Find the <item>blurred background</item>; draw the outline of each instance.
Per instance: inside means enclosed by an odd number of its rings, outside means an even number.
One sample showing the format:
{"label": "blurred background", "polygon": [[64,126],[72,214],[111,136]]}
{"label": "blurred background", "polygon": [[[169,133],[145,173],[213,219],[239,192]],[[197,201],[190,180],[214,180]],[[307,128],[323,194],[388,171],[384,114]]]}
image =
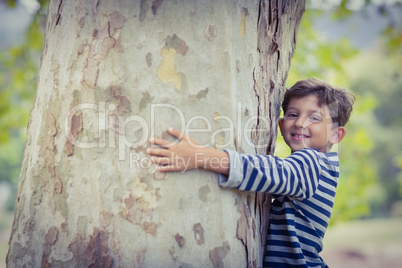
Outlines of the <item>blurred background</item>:
{"label": "blurred background", "polygon": [[[402,16],[402,2],[394,0],[307,0],[306,9],[299,29],[297,45],[286,86],[290,87],[298,80],[310,77],[317,77],[337,86],[346,88],[353,92],[357,98],[351,120],[347,126],[348,133],[337,149],[340,153],[341,173],[333,216],[324,243],[323,257],[330,267],[402,267],[402,152],[400,136],[402,132]],[[46,19],[48,0],[0,0],[0,267],[5,267],[5,262],[22,157],[25,143],[26,129],[35,93]],[[284,157],[290,154],[279,135],[275,155]]]}

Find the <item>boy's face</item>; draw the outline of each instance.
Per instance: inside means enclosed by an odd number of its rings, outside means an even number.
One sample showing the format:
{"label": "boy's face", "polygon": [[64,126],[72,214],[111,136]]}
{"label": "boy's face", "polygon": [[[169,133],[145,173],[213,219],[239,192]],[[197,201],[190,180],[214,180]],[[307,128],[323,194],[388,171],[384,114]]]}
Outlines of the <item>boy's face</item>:
{"label": "boy's face", "polygon": [[285,141],[290,148],[292,153],[303,148],[313,148],[325,153],[330,151],[332,144],[337,143],[342,139],[346,132],[343,127],[338,127],[334,128],[333,126],[328,107],[324,105],[323,107],[318,106],[317,97],[312,95],[302,98],[294,98],[290,100],[287,111],[283,119],[280,119],[279,124],[282,135]]}

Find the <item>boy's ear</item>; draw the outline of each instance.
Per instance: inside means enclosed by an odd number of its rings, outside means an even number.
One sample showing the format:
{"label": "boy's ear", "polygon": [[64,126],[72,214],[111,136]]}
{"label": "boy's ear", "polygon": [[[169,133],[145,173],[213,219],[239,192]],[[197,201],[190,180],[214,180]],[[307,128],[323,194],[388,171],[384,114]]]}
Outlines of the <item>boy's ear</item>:
{"label": "boy's ear", "polygon": [[339,143],[344,137],[346,135],[346,131],[345,127],[338,127],[334,129],[333,128],[331,135],[330,140],[329,138],[330,143],[335,144]]}
{"label": "boy's ear", "polygon": [[278,123],[281,133],[281,134],[283,137],[282,128],[284,122],[284,119],[283,118],[279,118]]}

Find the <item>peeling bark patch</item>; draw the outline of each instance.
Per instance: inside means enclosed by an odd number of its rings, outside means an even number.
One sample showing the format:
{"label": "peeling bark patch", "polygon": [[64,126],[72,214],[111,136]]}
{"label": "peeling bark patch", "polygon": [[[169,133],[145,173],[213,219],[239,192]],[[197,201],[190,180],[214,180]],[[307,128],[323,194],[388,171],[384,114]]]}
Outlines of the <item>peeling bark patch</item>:
{"label": "peeling bark patch", "polygon": [[220,114],[217,112],[215,112],[213,116],[214,121],[218,122],[219,124],[220,120]]}
{"label": "peeling bark patch", "polygon": [[85,254],[86,260],[89,260],[89,265],[94,265],[94,267],[111,267],[113,262],[113,258],[109,255],[108,242],[108,235],[104,230],[99,231],[99,229],[95,228],[93,235],[90,236],[90,240],[86,249]]}
{"label": "peeling bark patch", "polygon": [[68,227],[68,223],[67,222],[63,222],[61,225],[61,230],[66,233],[69,231]]}
{"label": "peeling bark patch", "polygon": [[[168,131],[163,131],[161,134],[161,138],[167,140],[168,140],[172,137],[171,136]],[[178,139],[177,138],[176,142],[180,141]]]}
{"label": "peeling bark patch", "polygon": [[[120,31],[123,27],[125,22],[125,18],[120,11],[113,11],[109,16],[109,21],[103,25],[99,25],[93,30],[92,39],[89,43],[89,51],[87,57],[87,61],[84,67],[83,73],[83,82],[91,88],[95,88],[99,74],[99,64],[108,56],[109,52],[112,48],[118,53],[122,53],[124,49],[121,43]],[[98,4],[96,1],[96,5]]]}
{"label": "peeling bark patch", "polygon": [[204,230],[201,224],[199,223],[197,223],[193,225],[194,236],[195,242],[196,240],[197,245],[201,245],[204,244]]}
{"label": "peeling bark patch", "polygon": [[146,58],[146,62],[148,67],[150,68],[152,65],[152,54],[151,53],[147,53]]}
{"label": "peeling bark patch", "polygon": [[86,64],[84,68],[83,82],[87,85],[93,88],[95,87],[97,82],[99,71],[99,66],[100,60],[91,56],[88,56],[88,59]]}
{"label": "peeling bark patch", "polygon": [[85,18],[83,17],[81,17],[78,24],[79,24],[80,28],[84,28],[83,27],[85,23]]}
{"label": "peeling bark patch", "polygon": [[94,267],[112,267],[113,259],[110,253],[108,246],[108,241],[109,235],[105,231],[95,228],[93,234],[90,236],[88,244],[85,244],[82,238],[79,234],[75,236],[73,240],[68,247],[73,254],[74,258],[77,263],[77,266]]}
{"label": "peeling bark patch", "polygon": [[154,97],[150,95],[148,91],[144,92],[141,94],[143,95],[140,101],[139,106],[139,110],[141,111],[146,108],[147,105],[151,103]]}
{"label": "peeling bark patch", "polygon": [[176,73],[174,62],[174,58],[176,54],[176,50],[172,48],[168,49],[164,47],[162,50],[161,54],[163,58],[163,59],[157,70],[157,74],[159,79],[165,84],[169,83],[173,83],[175,89],[180,89],[182,85],[181,77],[180,73]]}
{"label": "peeling bark patch", "polygon": [[153,15],[156,15],[158,9],[164,0],[154,0],[152,4],[152,9]]}
{"label": "peeling bark patch", "polygon": [[117,30],[122,29],[125,23],[125,18],[123,14],[120,11],[116,10],[117,11],[113,11],[111,15],[110,26],[109,33],[112,37],[113,36],[117,33]]}
{"label": "peeling bark patch", "polygon": [[[40,173],[34,176],[34,182],[35,180],[33,191],[32,200],[31,205],[37,205],[41,203],[44,190],[45,187],[51,192],[58,195],[62,193],[63,189],[63,184],[61,178],[57,175],[56,168],[54,158],[56,152],[55,143],[54,145],[55,137],[58,132],[56,124],[56,119],[52,113],[48,112],[45,116],[44,122],[44,126],[42,131],[46,133],[41,137],[39,144],[40,146],[39,154],[43,160],[43,169],[41,169]],[[36,180],[41,180],[37,182]],[[62,212],[63,216],[65,214]]]}
{"label": "peeling bark patch", "polygon": [[199,100],[202,98],[206,98],[207,94],[209,90],[209,88],[205,88],[204,90],[200,90],[196,95],[195,97]]}
{"label": "peeling bark patch", "polygon": [[205,37],[206,37],[208,41],[213,41],[217,35],[217,30],[216,26],[212,24],[208,24],[205,29],[203,33]]}
{"label": "peeling bark patch", "polygon": [[165,47],[168,49],[173,48],[177,51],[176,52],[182,55],[185,55],[189,47],[187,46],[185,41],[181,39],[175,34],[171,37],[172,36],[168,36],[165,43]]}
{"label": "peeling bark patch", "polygon": [[58,238],[58,231],[56,227],[54,226],[50,228],[44,238],[43,250],[41,263],[41,267],[51,267],[50,263],[49,262],[49,258],[51,251],[52,246],[55,244]]}
{"label": "peeling bark patch", "polygon": [[[11,240],[9,246],[10,246],[10,250],[8,252],[6,262],[6,267],[11,267],[10,262],[11,264],[11,261],[23,259],[26,255],[25,247],[23,248],[20,243],[15,242],[11,244]],[[11,250],[12,249],[14,250]]]}
{"label": "peeling bark patch", "polygon": [[127,197],[122,200],[122,208],[121,217],[125,219],[133,224],[141,226],[142,229],[153,236],[156,236],[157,230],[157,224],[152,221],[153,215],[153,211],[156,206],[156,197],[155,190],[149,190],[146,183],[139,183],[137,182],[130,186],[133,190],[133,191],[137,191],[136,195],[130,193]]}
{"label": "peeling bark patch", "polygon": [[111,38],[106,38],[104,39],[103,40],[101,46],[101,54],[107,56],[111,48],[115,45],[116,42],[117,41]]}
{"label": "peeling bark patch", "polygon": [[78,138],[78,134],[82,132],[83,128],[83,116],[81,112],[80,111],[78,116],[74,114],[71,118],[71,120],[69,126],[69,132],[67,136],[67,140],[65,146],[65,151],[67,155],[68,156],[69,156],[73,155],[75,142]]}
{"label": "peeling bark patch", "polygon": [[54,226],[50,228],[48,232],[45,236],[44,246],[50,246],[54,245],[58,238],[58,231],[56,227]]}
{"label": "peeling bark patch", "polygon": [[56,177],[54,183],[53,189],[55,194],[61,194],[63,190],[63,184],[59,176],[56,175]]}
{"label": "peeling bark patch", "polygon": [[221,149],[225,143],[225,139],[226,135],[225,132],[221,131],[220,132],[219,131],[215,137],[215,147]]}
{"label": "peeling bark patch", "polygon": [[134,250],[133,258],[133,262],[135,265],[134,267],[140,268],[144,267],[142,266],[145,260],[145,256],[146,248],[142,248],[135,251]]}
{"label": "peeling bark patch", "polygon": [[178,233],[177,233],[175,237],[175,239],[181,249],[185,244],[185,238]]}
{"label": "peeling bark patch", "polygon": [[248,10],[247,8],[243,8],[242,13],[240,27],[240,37],[243,38],[245,37],[246,33],[246,17],[248,14]]}
{"label": "peeling bark patch", "polygon": [[188,47],[184,40],[180,39],[175,33],[173,36],[167,36],[165,43],[165,47],[162,48],[161,54],[163,59],[157,69],[157,73],[158,77],[164,84],[173,83],[175,89],[179,91],[182,87],[182,80],[184,80],[184,74],[177,72],[176,73],[174,60],[177,52],[182,55],[185,55],[188,49]]}
{"label": "peeling bark patch", "polygon": [[122,92],[121,87],[114,85],[110,87],[110,95],[114,98],[116,99],[116,108],[115,112],[114,110],[112,115],[118,114],[116,115],[122,115],[125,113],[130,113],[131,111],[131,103],[128,99],[128,98],[124,96]]}
{"label": "peeling bark patch", "polygon": [[109,226],[112,215],[111,214],[109,211],[104,211],[100,212],[99,222],[102,227],[104,228],[108,226]]}
{"label": "peeling bark patch", "polygon": [[73,101],[71,102],[68,117],[70,120],[68,123],[68,128],[67,126],[68,131],[67,138],[64,149],[67,155],[68,156],[69,156],[73,155],[74,151],[74,146],[80,132],[81,133],[83,129],[83,115],[81,111],[80,110],[77,114],[76,112],[76,108],[75,108],[80,102],[80,97],[79,92],[78,90],[74,90],[73,95]]}
{"label": "peeling bark patch", "polygon": [[142,225],[143,230],[148,233],[155,237],[156,235],[157,229],[157,225],[153,222],[144,222]]}
{"label": "peeling bark patch", "polygon": [[46,113],[45,118],[45,126],[44,131],[48,130],[47,131],[40,141],[40,152],[39,152],[43,159],[47,170],[53,178],[56,175],[54,163],[54,153],[55,149],[54,140],[58,132],[56,126],[56,120],[52,113]]}
{"label": "peeling bark patch", "polygon": [[224,267],[223,260],[226,256],[229,251],[230,251],[230,247],[227,241],[225,241],[221,247],[216,247],[210,251],[209,256],[214,268],[222,268]]}
{"label": "peeling bark patch", "polygon": [[199,187],[198,195],[201,201],[202,200],[203,202],[207,202],[208,200],[208,195],[211,191],[208,185],[205,185],[200,188]]}
{"label": "peeling bark patch", "polygon": [[79,234],[78,234],[74,236],[73,241],[69,244],[68,248],[72,253],[74,257],[77,262],[77,266],[82,265],[85,263],[84,256],[85,247],[84,242],[81,235]]}
{"label": "peeling bark patch", "polygon": [[161,181],[166,179],[166,173],[164,172],[154,172],[153,175],[154,180]]}

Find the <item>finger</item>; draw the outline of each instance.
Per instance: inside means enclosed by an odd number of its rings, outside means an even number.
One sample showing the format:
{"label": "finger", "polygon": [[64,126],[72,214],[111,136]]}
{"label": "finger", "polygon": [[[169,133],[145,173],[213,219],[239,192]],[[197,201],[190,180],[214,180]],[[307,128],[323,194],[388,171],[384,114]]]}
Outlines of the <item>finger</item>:
{"label": "finger", "polygon": [[167,172],[172,171],[170,167],[171,166],[164,165],[166,166],[158,166],[157,171],[160,172]]}
{"label": "finger", "polygon": [[185,169],[181,167],[178,167],[174,165],[166,165],[162,166],[158,166],[157,170],[160,172],[170,172],[185,171]]}
{"label": "finger", "polygon": [[150,140],[151,143],[157,145],[164,147],[168,147],[174,145],[175,143],[170,141],[154,137],[153,136]]}
{"label": "finger", "polygon": [[152,158],[151,156],[151,161],[158,166],[162,166],[171,165],[170,160],[169,158],[165,157],[161,157],[153,156]]}
{"label": "finger", "polygon": [[169,127],[168,130],[169,133],[173,136],[181,140],[186,138],[185,135],[186,134],[178,130],[173,128],[174,127]]}
{"label": "finger", "polygon": [[154,156],[161,156],[166,157],[170,156],[170,152],[168,150],[161,148],[147,148],[147,151],[146,149],[147,154]]}

